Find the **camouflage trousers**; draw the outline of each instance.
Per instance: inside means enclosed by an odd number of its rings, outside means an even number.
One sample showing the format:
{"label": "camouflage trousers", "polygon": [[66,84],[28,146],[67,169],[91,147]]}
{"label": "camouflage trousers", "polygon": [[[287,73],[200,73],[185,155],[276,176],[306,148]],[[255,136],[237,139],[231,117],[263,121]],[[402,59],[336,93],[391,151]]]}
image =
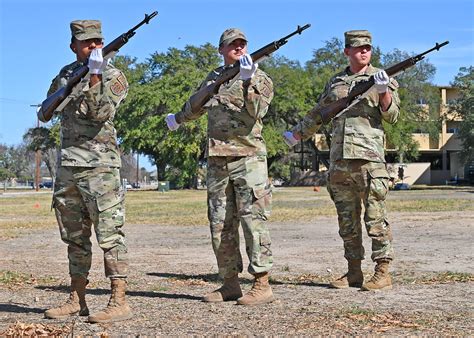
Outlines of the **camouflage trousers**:
{"label": "camouflage trousers", "polygon": [[214,252],[216,256],[220,276],[226,278],[243,271],[243,266],[239,243],[239,225],[242,225],[246,246],[246,250],[249,260],[248,272],[254,274],[269,271],[273,264],[270,235],[266,223],[271,211],[271,186],[268,181],[266,156],[253,156],[251,157],[208,157],[207,183],[208,189],[208,215]]}
{"label": "camouflage trousers", "polygon": [[61,238],[68,246],[69,272],[71,276],[87,276],[90,270],[92,257],[91,230],[93,225],[98,243],[104,254],[105,275],[109,278],[114,277],[126,277],[128,271],[127,248],[125,244],[125,236],[122,230],[125,216],[124,201],[124,195],[120,185],[119,168],[101,167],[94,168],[78,167],[65,167],[59,166],[53,196],[53,205],[60,230]]}
{"label": "camouflage trousers", "polygon": [[365,209],[364,216],[365,226],[368,234],[372,241],[372,260],[385,259],[394,259],[391,228],[387,220],[385,201],[388,190],[389,176],[384,163],[371,162],[363,160],[341,160],[330,163],[328,190],[337,210],[339,226],[339,234],[344,241],[345,259],[364,259],[364,248],[362,244],[362,232],[361,219],[362,203]]}

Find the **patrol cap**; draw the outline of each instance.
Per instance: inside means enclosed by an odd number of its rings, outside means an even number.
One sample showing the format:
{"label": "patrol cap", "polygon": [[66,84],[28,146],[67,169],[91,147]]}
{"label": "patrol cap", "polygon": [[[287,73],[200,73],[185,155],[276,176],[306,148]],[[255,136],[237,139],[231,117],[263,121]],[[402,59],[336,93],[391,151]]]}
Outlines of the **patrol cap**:
{"label": "patrol cap", "polygon": [[72,36],[78,40],[82,40],[93,39],[98,38],[103,39],[101,27],[101,22],[97,20],[75,20],[70,23],[71,32]]}
{"label": "patrol cap", "polygon": [[242,31],[236,28],[230,28],[226,30],[222,33],[222,34],[219,41],[219,46],[223,46],[222,45],[226,46],[233,42],[234,40],[238,39],[242,39],[246,41],[247,43],[247,39]]}
{"label": "patrol cap", "polygon": [[369,31],[365,30],[352,30],[344,33],[345,39],[345,47],[358,47],[366,45],[368,45],[372,46],[372,39],[371,34]]}

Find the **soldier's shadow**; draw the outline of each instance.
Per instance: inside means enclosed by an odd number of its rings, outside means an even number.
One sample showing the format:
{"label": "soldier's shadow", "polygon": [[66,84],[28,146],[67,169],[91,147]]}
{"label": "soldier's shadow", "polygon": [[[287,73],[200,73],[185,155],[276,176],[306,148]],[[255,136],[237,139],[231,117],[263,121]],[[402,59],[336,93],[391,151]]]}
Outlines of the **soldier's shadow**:
{"label": "soldier's shadow", "polygon": [[[126,292],[127,296],[134,297],[166,298],[171,299],[183,299],[198,300],[200,301],[202,297],[195,296],[187,294],[168,293],[151,291],[127,290]],[[41,290],[58,291],[67,294],[70,292],[70,287],[65,285],[51,286],[45,286],[39,285],[34,287]],[[87,295],[110,295],[110,289],[98,288],[88,288],[86,292]]]}
{"label": "soldier's shadow", "polygon": [[[168,273],[164,273],[155,272],[151,273],[147,273],[147,275],[165,278],[175,278],[179,280],[199,280],[210,283],[219,283],[222,281],[217,274],[186,274]],[[329,288],[329,284],[325,283],[315,282],[310,281],[298,282],[279,280],[278,277],[272,277],[271,275],[269,282],[272,285],[292,285],[309,286],[318,287]],[[239,280],[240,284],[253,284],[253,278],[240,277]]]}
{"label": "soldier's shadow", "polygon": [[25,304],[4,303],[0,303],[0,314],[1,312],[20,313],[43,313],[44,309],[29,307]]}

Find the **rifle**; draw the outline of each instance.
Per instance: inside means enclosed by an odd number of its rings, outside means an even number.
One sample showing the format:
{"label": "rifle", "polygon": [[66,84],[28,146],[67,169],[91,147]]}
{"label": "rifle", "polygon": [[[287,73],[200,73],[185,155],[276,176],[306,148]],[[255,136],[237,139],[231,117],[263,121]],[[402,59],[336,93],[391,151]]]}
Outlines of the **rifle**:
{"label": "rifle", "polygon": [[[69,97],[79,82],[85,77],[89,70],[86,63],[77,69],[69,78],[66,85],[52,94],[43,101],[40,108],[37,113],[38,119],[43,122],[47,122],[51,119],[55,112],[59,112],[70,101]],[[137,29],[144,24],[148,24],[150,20],[158,14],[155,10],[152,14],[145,14],[145,18],[138,24],[115,39],[103,48],[103,58],[106,59],[112,58],[119,50],[123,46],[127,43],[129,39],[135,35]]]}
{"label": "rifle", "polygon": [[[363,81],[355,85],[348,95],[321,108],[317,106],[312,109],[307,115],[319,115],[321,119],[322,123],[328,123],[334,118],[340,115],[344,109],[348,107],[353,101],[366,92],[375,84],[373,74],[367,81]],[[439,51],[440,48],[448,44],[450,41],[446,41],[440,44],[436,43],[435,47],[415,56],[409,58],[395,65],[390,67],[385,70],[388,76],[392,77],[413,66],[418,62],[425,58],[425,55],[435,50]]]}
{"label": "rifle", "polygon": [[[240,72],[240,62],[238,61],[233,64],[226,66],[214,82],[202,88],[190,97],[191,110],[195,113],[201,110],[205,103],[218,92],[219,86],[233,78]],[[276,40],[268,44],[251,54],[252,62],[256,62],[263,58],[268,56],[277,50],[282,46],[287,43],[289,38],[297,34],[300,34],[312,25],[307,24],[302,27],[298,25],[296,30],[288,35],[278,40]]]}

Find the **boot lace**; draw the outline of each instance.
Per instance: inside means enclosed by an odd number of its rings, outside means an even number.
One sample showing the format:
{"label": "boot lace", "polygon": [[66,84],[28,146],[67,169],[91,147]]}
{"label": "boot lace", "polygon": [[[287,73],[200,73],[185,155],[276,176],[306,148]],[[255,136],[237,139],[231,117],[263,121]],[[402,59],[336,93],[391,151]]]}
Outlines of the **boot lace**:
{"label": "boot lace", "polygon": [[254,283],[251,289],[247,294],[251,296],[258,295],[261,291],[263,289],[261,283],[258,281],[254,281]]}
{"label": "boot lace", "polygon": [[383,272],[381,270],[379,266],[376,266],[374,275],[372,277],[370,281],[375,283],[376,282],[380,280],[383,276]]}

